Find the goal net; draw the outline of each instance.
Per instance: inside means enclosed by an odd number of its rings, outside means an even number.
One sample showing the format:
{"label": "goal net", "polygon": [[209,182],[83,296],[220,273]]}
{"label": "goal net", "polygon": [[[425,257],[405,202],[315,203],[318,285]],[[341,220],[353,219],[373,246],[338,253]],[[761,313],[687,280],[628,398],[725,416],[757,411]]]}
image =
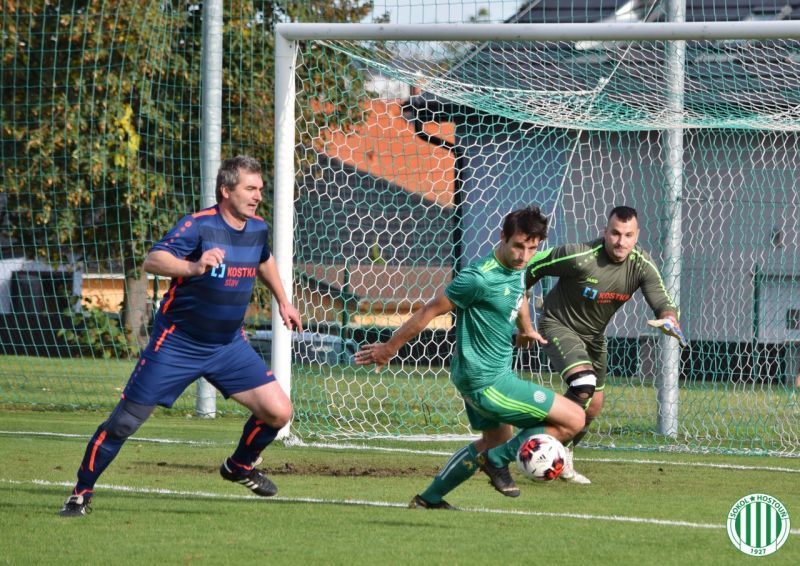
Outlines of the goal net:
{"label": "goal net", "polygon": [[[544,41],[435,41],[311,39],[296,43],[296,174],[293,188],[293,274],[308,335],[294,337],[292,380],[296,432],[304,437],[437,438],[470,434],[462,402],[447,377],[454,342],[454,317],[439,317],[382,372],[353,365],[352,353],[361,344],[382,340],[445,287],[459,269],[493,250],[503,215],[516,208],[536,203],[551,217],[552,229],[544,247],[599,237],[611,207],[624,204],[638,209],[642,243],[660,267],[668,290],[677,300],[690,346],[682,350],[649,331],[645,321],[653,316],[639,294],[620,310],[608,328],[608,376],[603,414],[593,425],[585,443],[599,446],[797,454],[800,414],[797,403],[800,333],[800,273],[798,176],[800,117],[800,42],[794,38],[653,40],[563,39]],[[515,363],[520,375],[563,393],[564,387],[541,351],[516,353]],[[555,282],[546,280],[534,290],[534,304]],[[661,426],[665,410],[671,413],[671,425]],[[348,66],[328,64],[345,58]]]}

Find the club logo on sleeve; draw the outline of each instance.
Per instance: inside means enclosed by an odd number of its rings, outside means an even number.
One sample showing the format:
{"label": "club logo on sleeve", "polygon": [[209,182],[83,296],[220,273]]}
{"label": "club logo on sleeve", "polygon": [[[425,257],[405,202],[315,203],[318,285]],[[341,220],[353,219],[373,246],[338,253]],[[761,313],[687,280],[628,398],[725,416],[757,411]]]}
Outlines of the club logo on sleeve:
{"label": "club logo on sleeve", "polygon": [[790,521],[787,509],[780,501],[769,495],[756,493],[745,496],[735,503],[728,514],[727,523],[727,529],[730,540],[743,553],[753,556],[765,556],[775,553],[785,542],[790,531]]}

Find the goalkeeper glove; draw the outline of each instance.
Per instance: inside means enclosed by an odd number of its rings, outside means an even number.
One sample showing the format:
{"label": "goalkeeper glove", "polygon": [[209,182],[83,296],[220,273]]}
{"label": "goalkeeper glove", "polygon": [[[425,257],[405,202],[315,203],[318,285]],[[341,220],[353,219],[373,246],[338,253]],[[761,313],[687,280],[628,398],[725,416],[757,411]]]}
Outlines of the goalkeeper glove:
{"label": "goalkeeper glove", "polygon": [[647,323],[650,327],[658,328],[666,335],[676,338],[682,347],[686,347],[688,343],[677,321],[674,317],[670,316],[665,318],[654,320],[648,320]]}

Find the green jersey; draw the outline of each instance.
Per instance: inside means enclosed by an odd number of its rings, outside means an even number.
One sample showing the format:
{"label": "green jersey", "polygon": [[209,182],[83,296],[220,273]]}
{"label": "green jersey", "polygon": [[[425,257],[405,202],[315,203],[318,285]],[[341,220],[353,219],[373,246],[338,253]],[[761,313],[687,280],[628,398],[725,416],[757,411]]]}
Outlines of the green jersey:
{"label": "green jersey", "polygon": [[460,392],[469,394],[489,386],[512,370],[512,339],[520,306],[523,304],[525,270],[512,270],[503,266],[495,257],[494,253],[471,264],[458,274],[445,290],[445,294],[456,306],[456,351],[451,363],[451,379]]}
{"label": "green jersey", "polygon": [[544,298],[543,316],[553,318],[580,335],[587,336],[602,334],[616,311],[640,288],[648,304],[657,316],[665,310],[677,311],[676,306],[666,290],[658,270],[649,255],[640,246],[636,245],[624,262],[614,263],[605,251],[604,240],[602,238],[586,243],[562,245],[537,253],[528,264],[526,271],[526,288],[530,287],[545,276],[559,277],[557,284]]}

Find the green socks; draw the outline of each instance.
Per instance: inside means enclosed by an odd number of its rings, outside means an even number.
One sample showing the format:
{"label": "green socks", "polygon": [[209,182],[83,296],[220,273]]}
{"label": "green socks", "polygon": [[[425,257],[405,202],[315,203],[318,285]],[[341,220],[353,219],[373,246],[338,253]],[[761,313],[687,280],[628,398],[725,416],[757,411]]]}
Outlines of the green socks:
{"label": "green socks", "polygon": [[524,429],[505,443],[489,450],[488,453],[488,459],[491,464],[497,468],[501,468],[516,460],[516,455],[519,448],[526,439],[535,434],[545,433],[545,428],[543,424],[538,426]]}
{"label": "green socks", "polygon": [[426,490],[420,494],[422,498],[431,503],[439,503],[445,495],[472,476],[479,469],[475,459],[477,455],[477,451],[473,444],[469,444],[455,453],[435,477],[432,482]]}

